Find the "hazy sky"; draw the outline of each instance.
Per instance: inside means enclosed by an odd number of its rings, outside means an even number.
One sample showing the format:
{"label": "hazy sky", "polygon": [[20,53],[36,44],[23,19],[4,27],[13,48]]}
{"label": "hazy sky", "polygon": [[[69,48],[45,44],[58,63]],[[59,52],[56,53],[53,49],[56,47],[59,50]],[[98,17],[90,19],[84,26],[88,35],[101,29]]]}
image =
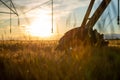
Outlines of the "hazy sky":
{"label": "hazy sky", "polygon": [[[20,37],[24,35],[22,34],[26,34],[27,36],[26,27],[27,26],[32,25],[32,22],[38,18],[40,18],[42,19],[41,15],[45,15],[49,16],[49,20],[51,17],[51,0],[12,0],[19,14],[20,18],[20,27],[17,27],[17,19],[16,15],[12,15],[12,32],[10,35],[9,29],[10,31],[10,24],[9,26],[10,21],[9,19],[10,15],[8,14],[6,14],[0,13],[0,35],[5,35],[8,37],[11,35],[13,39],[15,37]],[[90,2],[90,0],[53,0],[54,2],[54,34],[62,34],[71,29],[71,28],[78,27],[80,26],[86,11],[88,6]],[[104,33],[120,33],[120,26],[117,25],[117,0],[112,0],[112,1],[104,13],[100,18],[98,22],[96,24],[94,28],[96,28],[99,32]],[[0,12],[10,12],[10,10],[0,2]],[[99,4],[100,4],[101,0],[96,0],[96,2],[92,10],[92,14],[95,11]],[[9,7],[10,5],[10,4],[9,0],[1,0],[4,1]],[[46,24],[48,24],[46,20],[48,19],[43,19]],[[37,24],[39,24],[38,22]],[[57,29],[56,27],[57,25]]]}

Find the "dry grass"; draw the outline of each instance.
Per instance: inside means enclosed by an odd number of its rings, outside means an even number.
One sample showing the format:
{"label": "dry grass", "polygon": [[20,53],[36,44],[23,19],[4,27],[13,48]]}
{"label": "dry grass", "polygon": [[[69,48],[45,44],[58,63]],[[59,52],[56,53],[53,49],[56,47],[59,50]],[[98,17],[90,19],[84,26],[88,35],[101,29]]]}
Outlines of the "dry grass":
{"label": "dry grass", "polygon": [[55,41],[51,42],[47,41],[46,42],[42,41],[8,41],[6,42],[0,42],[0,80],[120,80],[120,70],[119,72],[120,64],[120,48],[114,47],[106,47],[98,48],[87,46],[80,46],[72,50],[66,51],[62,51],[62,52],[54,50],[57,44],[57,42]]}

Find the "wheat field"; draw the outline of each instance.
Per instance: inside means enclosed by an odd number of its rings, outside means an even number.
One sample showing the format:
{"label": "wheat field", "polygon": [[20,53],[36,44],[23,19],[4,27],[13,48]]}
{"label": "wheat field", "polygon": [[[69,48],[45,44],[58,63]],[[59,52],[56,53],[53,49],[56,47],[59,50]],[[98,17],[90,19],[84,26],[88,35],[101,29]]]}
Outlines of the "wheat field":
{"label": "wheat field", "polygon": [[99,47],[83,46],[79,46],[76,48],[71,50],[65,51],[56,51],[55,49],[58,43],[57,41],[1,41],[0,44],[0,80],[120,80],[120,69],[119,71],[120,65],[120,48],[118,43],[117,46],[113,46],[114,43],[116,45],[116,43],[114,41],[110,41],[110,43],[109,47]]}

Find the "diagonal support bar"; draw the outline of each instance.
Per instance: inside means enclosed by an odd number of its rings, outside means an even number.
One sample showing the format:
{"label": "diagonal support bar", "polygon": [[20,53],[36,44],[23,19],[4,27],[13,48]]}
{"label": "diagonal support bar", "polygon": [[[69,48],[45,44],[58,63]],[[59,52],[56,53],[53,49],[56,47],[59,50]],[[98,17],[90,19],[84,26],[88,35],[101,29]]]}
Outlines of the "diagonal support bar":
{"label": "diagonal support bar", "polygon": [[93,15],[90,19],[90,20],[86,25],[87,27],[92,28],[93,28],[93,27],[96,23],[102,14],[105,10],[107,6],[108,6],[111,1],[112,0],[103,0],[100,5],[94,13]]}
{"label": "diagonal support bar", "polygon": [[12,5],[16,13],[18,14],[18,13],[15,6],[14,5],[12,0],[9,1],[11,1],[11,5]]}
{"label": "diagonal support bar", "polygon": [[88,18],[90,14],[95,1],[96,0],[91,0],[90,4],[88,8],[83,21],[81,27],[84,27],[86,25]]}
{"label": "diagonal support bar", "polygon": [[29,12],[33,10],[46,4],[52,1],[50,0],[47,1],[41,4],[36,6],[25,12],[24,13],[24,14]]}
{"label": "diagonal support bar", "polygon": [[18,16],[18,13],[16,12],[12,9],[5,3],[1,0],[0,1],[8,8],[15,14]]}

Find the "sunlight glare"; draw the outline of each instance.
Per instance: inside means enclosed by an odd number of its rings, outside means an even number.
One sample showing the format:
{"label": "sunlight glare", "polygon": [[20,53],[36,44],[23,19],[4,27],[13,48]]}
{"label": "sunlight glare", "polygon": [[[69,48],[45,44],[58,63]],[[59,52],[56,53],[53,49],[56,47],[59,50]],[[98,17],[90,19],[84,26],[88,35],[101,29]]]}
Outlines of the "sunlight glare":
{"label": "sunlight glare", "polygon": [[27,27],[27,30],[31,36],[44,37],[50,37],[52,34],[51,29],[52,27],[51,16],[43,14],[41,15],[34,20],[31,24],[31,25]]}

